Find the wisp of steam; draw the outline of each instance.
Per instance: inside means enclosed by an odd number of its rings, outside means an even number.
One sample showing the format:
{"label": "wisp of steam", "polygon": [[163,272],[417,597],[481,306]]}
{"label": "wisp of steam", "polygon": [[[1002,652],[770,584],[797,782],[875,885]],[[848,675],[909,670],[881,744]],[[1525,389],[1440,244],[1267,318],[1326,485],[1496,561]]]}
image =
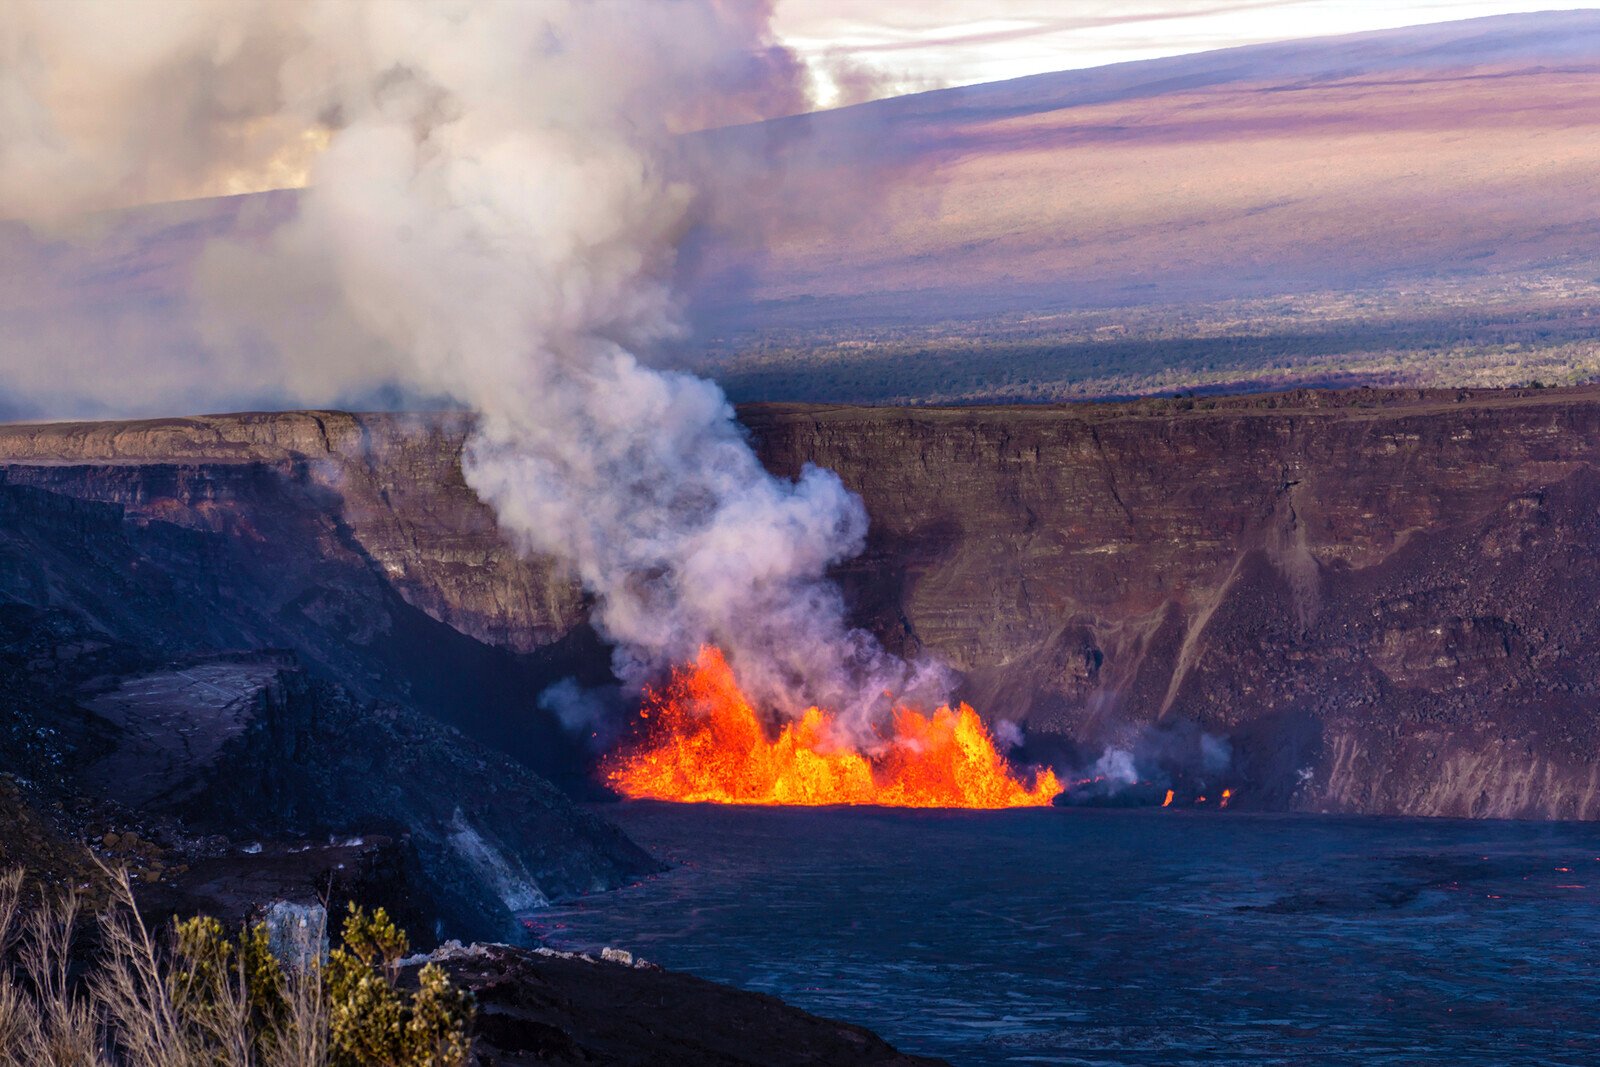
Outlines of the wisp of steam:
{"label": "wisp of steam", "polygon": [[679,242],[699,223],[738,214],[717,199],[752,172],[697,160],[684,133],[804,109],[802,66],[769,36],[769,3],[705,0],[642,3],[299,0],[121,4],[10,3],[0,27],[0,185],[10,213],[48,227],[99,209],[305,182],[290,223],[213,241],[195,273],[213,363],[306,400],[336,396],[356,384],[391,380],[418,395],[449,396],[477,413],[463,471],[521,549],[566,560],[594,599],[594,623],[616,645],[618,674],[634,682],[711,644],[722,647],[752,697],[785,710],[823,702],[862,722],[892,693],[942,697],[940,668],[904,664],[850,625],[827,568],[861,550],[867,522],[862,506],[831,472],[808,467],[792,482],[764,471],[716,384],[646,363],[648,352],[681,334]]}

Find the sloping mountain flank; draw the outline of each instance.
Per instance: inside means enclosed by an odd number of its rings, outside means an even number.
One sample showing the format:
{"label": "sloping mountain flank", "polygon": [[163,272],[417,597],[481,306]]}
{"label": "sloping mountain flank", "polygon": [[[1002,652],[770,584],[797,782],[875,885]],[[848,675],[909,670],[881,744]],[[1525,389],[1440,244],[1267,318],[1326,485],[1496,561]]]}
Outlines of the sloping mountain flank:
{"label": "sloping mountain flank", "polygon": [[[737,232],[694,233],[680,259],[697,337],[680,358],[719,379],[737,401],[898,402],[1037,401],[1299,386],[1575,384],[1600,374],[1600,233],[1593,176],[1600,171],[1600,10],[1503,16],[1166,58],[932,92],[700,135],[700,146],[738,179]],[[337,396],[293,394],[250,347],[219,340],[217,312],[196,295],[233,241],[253,248],[299,211],[300,191],[135,208],[48,232],[0,221],[0,317],[16,374],[0,386],[0,416],[169,412],[176,396],[206,407],[409,406],[399,382],[358,382]],[[116,379],[114,397],[81,383]],[[307,309],[327,294],[297,296]]]}

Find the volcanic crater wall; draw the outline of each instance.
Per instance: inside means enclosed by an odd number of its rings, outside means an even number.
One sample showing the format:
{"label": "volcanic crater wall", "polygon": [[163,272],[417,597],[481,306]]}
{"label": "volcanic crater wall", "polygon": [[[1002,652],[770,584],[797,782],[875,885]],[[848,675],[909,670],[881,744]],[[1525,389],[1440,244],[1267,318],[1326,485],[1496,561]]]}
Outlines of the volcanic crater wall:
{"label": "volcanic crater wall", "polygon": [[[934,652],[965,673],[967,696],[987,714],[1095,745],[1156,724],[1192,723],[1232,740],[1237,802],[1265,807],[1439,815],[1600,818],[1600,745],[1595,731],[1600,673],[1600,390],[1384,393],[1365,391],[1054,407],[915,409],[756,406],[740,410],[767,464],[790,475],[808,461],[834,469],[864,498],[873,523],[868,551],[839,573],[859,617],[896,648]],[[0,472],[9,486],[119,505],[132,522],[202,530],[268,553],[287,536],[306,560],[296,596],[272,618],[322,613],[363,648],[382,649],[397,615],[386,595],[458,634],[525,660],[583,646],[584,598],[556,566],[517,558],[460,476],[461,421],[329,413],[283,413],[117,423],[0,427]],[[40,601],[67,594],[37,575],[4,591]],[[292,646],[299,631],[282,624],[275,635]]]}
{"label": "volcanic crater wall", "polygon": [[1384,394],[1361,391],[1063,408],[761,410],[746,415],[772,465],[786,471],[808,461],[832,467],[863,494],[874,521],[871,550],[846,575],[878,628],[908,645],[926,647],[966,672],[971,699],[990,712],[1084,739],[1124,737],[1135,724],[1189,721],[1232,738],[1241,794],[1265,806],[1434,815],[1600,817],[1595,681],[1600,661],[1595,597],[1600,594],[1600,396],[1590,392]]}

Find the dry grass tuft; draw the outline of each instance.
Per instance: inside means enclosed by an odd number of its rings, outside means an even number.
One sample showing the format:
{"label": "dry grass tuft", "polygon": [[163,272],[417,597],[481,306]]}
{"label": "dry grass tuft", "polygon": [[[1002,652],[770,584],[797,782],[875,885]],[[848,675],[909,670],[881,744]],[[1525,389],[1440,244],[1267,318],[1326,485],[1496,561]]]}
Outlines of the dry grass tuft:
{"label": "dry grass tuft", "polygon": [[419,990],[407,995],[396,984],[405,937],[381,910],[370,914],[352,906],[344,925],[343,945],[326,955],[324,929],[295,929],[274,955],[265,924],[249,927],[232,939],[216,920],[200,917],[174,924],[169,936],[156,936],[138,914],[127,873],[107,871],[112,899],[95,917],[93,951],[85,955],[79,940],[83,901],[72,892],[26,904],[21,869],[0,873],[0,1067],[463,1067],[471,1061],[471,999],[436,968],[424,967]]}

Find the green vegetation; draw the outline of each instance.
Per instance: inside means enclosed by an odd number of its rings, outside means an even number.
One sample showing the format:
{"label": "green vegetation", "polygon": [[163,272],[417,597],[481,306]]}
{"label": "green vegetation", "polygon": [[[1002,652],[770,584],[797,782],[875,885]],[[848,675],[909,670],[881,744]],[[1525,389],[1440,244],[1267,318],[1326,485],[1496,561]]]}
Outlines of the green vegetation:
{"label": "green vegetation", "polygon": [[453,1067],[466,1063],[471,1049],[468,1031],[473,1009],[467,994],[454,988],[442,970],[431,963],[420,970],[418,989],[407,998],[396,987],[398,964],[408,951],[408,940],[381,908],[369,915],[352,903],[343,926],[343,946],[331,951],[326,969],[333,1067]]}
{"label": "green vegetation", "polygon": [[173,924],[170,938],[157,942],[135,910],[126,874],[114,875],[111,901],[98,912],[92,931],[95,948],[85,956],[79,950],[82,898],[69,894],[30,905],[24,901],[22,873],[18,869],[0,877],[0,1067],[464,1067],[471,1059],[472,1000],[435,964],[421,967],[414,990],[399,980],[409,941],[382,909],[370,913],[352,904],[344,920],[341,944],[324,954],[322,930],[301,929],[276,947],[265,923],[248,927],[232,939],[217,920],[200,916]]}

